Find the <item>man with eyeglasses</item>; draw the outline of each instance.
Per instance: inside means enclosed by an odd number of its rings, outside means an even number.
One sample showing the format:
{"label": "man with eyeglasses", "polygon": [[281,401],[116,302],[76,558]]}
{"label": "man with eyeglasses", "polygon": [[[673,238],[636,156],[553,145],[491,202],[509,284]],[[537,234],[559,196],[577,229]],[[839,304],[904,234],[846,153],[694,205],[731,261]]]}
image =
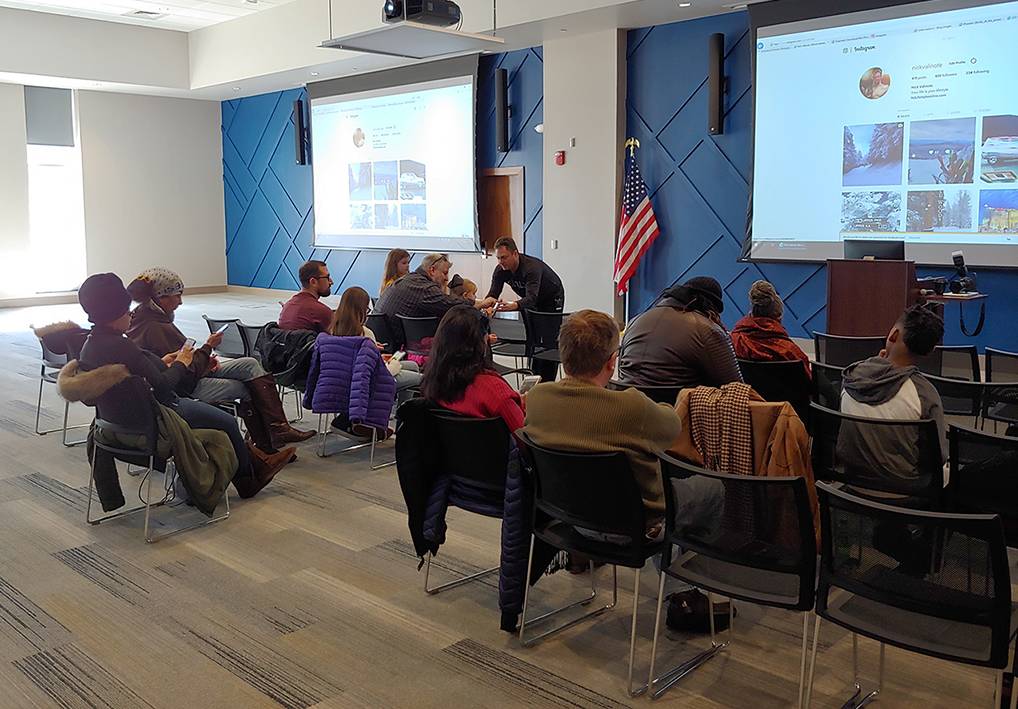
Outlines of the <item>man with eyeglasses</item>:
{"label": "man with eyeglasses", "polygon": [[283,305],[278,321],[280,329],[289,331],[298,330],[307,330],[322,332],[328,330],[333,314],[333,310],[319,299],[331,295],[332,281],[326,262],[311,259],[302,265],[298,273],[302,288]]}

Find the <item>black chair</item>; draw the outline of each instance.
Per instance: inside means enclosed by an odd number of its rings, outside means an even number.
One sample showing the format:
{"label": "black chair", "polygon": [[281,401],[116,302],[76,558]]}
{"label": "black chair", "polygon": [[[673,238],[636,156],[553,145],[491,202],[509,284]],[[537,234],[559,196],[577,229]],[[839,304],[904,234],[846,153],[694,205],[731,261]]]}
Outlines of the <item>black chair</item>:
{"label": "black chair", "polygon": [[550,362],[557,364],[561,363],[558,347],[558,336],[563,320],[569,315],[559,312],[544,312],[528,309],[524,309],[523,318],[526,335],[526,355],[529,359]]}
{"label": "black chair", "polygon": [[805,425],[809,426],[809,408],[813,385],[802,361],[760,361],[739,359],[738,363],[745,383],[749,384],[765,400],[771,402],[789,402]]}
{"label": "black chair", "polygon": [[[1007,383],[1018,383],[1018,353],[1010,352],[987,347],[985,350],[986,382]],[[1002,422],[1009,425],[1018,423],[1018,398],[995,402],[992,406],[988,406],[985,414],[986,418],[995,422]]]}
{"label": "black chair", "polygon": [[[144,510],[145,514],[143,535],[146,543],[154,543],[175,535],[227,519],[230,515],[229,494],[224,490],[222,496],[226,508],[223,513],[159,535],[150,534],[151,509],[173,502],[174,496],[174,480],[178,474],[172,454],[167,458],[160,458],[158,452],[158,409],[148,384],[140,377],[132,376],[105,394],[97,405],[92,438],[94,449],[90,471],[86,518],[87,524],[96,525]],[[129,465],[140,463],[146,467],[131,474],[141,476],[138,493],[141,504],[131,508],[96,518],[91,516],[93,495],[96,484],[96,464],[100,450]],[[158,470],[164,473],[164,487],[162,496],[157,500],[152,499],[152,479]],[[145,441],[143,446],[130,448],[108,442],[124,436],[137,437]]]}
{"label": "black chair", "polygon": [[440,321],[439,317],[414,317],[399,315],[397,317],[402,326],[403,332],[403,342],[407,352],[420,355],[427,355],[420,342],[426,338],[434,338]]}
{"label": "black chair", "polygon": [[811,361],[812,381],[812,401],[824,407],[833,410],[839,410],[842,393],[843,367],[821,363],[816,361]]}
{"label": "black chair", "polygon": [[[996,670],[996,697],[993,706],[999,707],[1004,670],[1008,667],[1009,647],[1015,635],[1008,563],[1001,520],[995,515],[954,514],[908,510],[858,498],[829,484],[817,483],[822,525],[822,546],[810,678],[807,688],[807,706],[811,694],[822,618],[852,632],[855,694],[845,706],[862,706],[882,692],[884,645],[889,644],[918,654]],[[864,697],[858,673],[856,635],[868,637],[881,643],[879,685]],[[1011,707],[1015,707],[1018,692],[1012,690]]]}
{"label": "black chair", "polygon": [[[452,485],[461,485],[495,494],[500,500],[504,497],[510,448],[510,434],[502,418],[472,418],[446,411],[434,411],[435,428],[441,453],[439,468],[443,474],[449,476]],[[499,566],[468,575],[435,587],[428,586],[433,555],[429,553],[426,560],[424,588],[427,593],[432,595],[470,582],[499,571]]]}
{"label": "black chair", "polygon": [[261,362],[260,341],[266,325],[248,325],[238,321],[237,326],[240,333],[244,348],[245,356],[252,357]]}
{"label": "black chair", "polygon": [[[665,542],[648,540],[646,511],[640,491],[624,453],[579,453],[556,450],[536,445],[523,431],[519,435],[527,446],[526,453],[535,473],[534,525],[523,610],[519,630],[520,643],[525,647],[614,608],[617,602],[617,566],[635,569],[635,580],[629,656],[628,691],[634,697],[646,692],[646,685],[633,689],[633,676],[641,571],[647,560],[663,550]],[[591,595],[528,621],[527,615],[530,592],[530,575],[535,539],[540,539],[555,548],[583,555],[591,560]],[[597,594],[593,570],[594,562],[611,564],[613,568],[613,597],[611,602],[559,626],[528,639],[525,633],[535,625],[554,617],[563,611],[592,602]]]}
{"label": "black chair", "polygon": [[41,409],[44,385],[48,383],[56,385],[60,369],[66,365],[71,357],[77,357],[77,352],[70,355],[57,353],[48,348],[43,338],[39,338],[41,353],[39,383],[35,429],[36,435],[45,435],[58,431],[62,432],[62,444],[67,447],[72,447],[85,443],[86,439],[67,441],[67,432],[71,430],[88,429],[90,424],[68,425],[70,401],[64,400],[63,422],[61,427],[43,430],[40,429],[41,417]]}
{"label": "black chair", "polygon": [[212,319],[204,314],[202,316],[209,328],[210,333],[214,333],[225,325],[227,329],[222,333],[223,339],[219,347],[215,348],[216,353],[224,357],[233,359],[248,356],[249,349],[239,327],[239,319],[235,318],[227,319]]}
{"label": "black chair", "polygon": [[983,418],[991,418],[991,411],[996,416],[1004,417],[1008,406],[1013,406],[1012,402],[1018,403],[1018,383],[1002,383],[969,381],[926,375],[927,379],[934,385],[941,397],[945,415],[964,416],[973,418],[973,426],[978,427]]}
{"label": "black chair", "polygon": [[280,329],[277,322],[270,322],[264,326],[258,340],[263,367],[273,375],[285,411],[286,393],[292,393],[295,400],[297,416],[289,420],[290,424],[303,419],[302,395],[305,390],[312,354],[316,340],[316,334],[311,331],[300,331],[299,336],[306,338],[301,346],[289,357],[285,357],[288,351],[286,341],[288,336],[297,336]]}
{"label": "black chair", "polygon": [[949,427],[950,455],[950,499],[955,510],[962,512],[996,514],[1002,518],[1008,547],[1018,547],[1018,438],[997,435],[952,425]]}
{"label": "black chair", "polygon": [[630,384],[617,380],[611,380],[607,387],[612,390],[621,391],[628,389],[635,389],[643,393],[654,402],[659,403],[665,403],[675,406],[677,403],[679,395],[684,387],[680,386],[660,386],[638,385]]}
{"label": "black chair", "polygon": [[973,345],[945,346],[939,345],[928,355],[920,359],[918,367],[924,373],[947,378],[977,382],[981,380],[977,347]]}
{"label": "black chair", "polygon": [[514,359],[514,367],[518,369],[522,366],[520,360],[527,356],[527,340],[526,331],[521,314],[517,311],[508,311],[495,314],[490,320],[490,331],[498,337],[498,341],[492,346],[492,354]]}
{"label": "black chair", "polygon": [[812,436],[812,460],[815,479],[840,483],[854,493],[902,506],[938,510],[943,504],[943,461],[937,426],[933,420],[896,420],[874,419],[849,415],[811,404]]}
{"label": "black chair", "polygon": [[378,342],[384,345],[383,351],[387,354],[393,354],[403,346],[403,342],[402,333],[398,333],[386,315],[379,313],[372,313],[367,316],[365,326],[373,332]]}
{"label": "black chair", "polygon": [[[805,687],[809,622],[814,605],[817,551],[814,521],[805,477],[771,478],[715,473],[662,455],[661,462],[666,501],[666,547],[662,555],[649,683],[652,698],[658,698],[685,676],[714,657],[731,642],[718,643],[714,630],[713,594],[803,613],[803,624],[798,703],[801,708]],[[654,674],[666,576],[671,576],[708,592],[712,647],[657,678]],[[672,558],[672,547],[679,549],[677,559]],[[730,616],[730,634],[735,629]]]}
{"label": "black chair", "polygon": [[885,347],[886,341],[885,337],[856,337],[840,336],[814,332],[815,360],[821,363],[844,367],[876,355]]}

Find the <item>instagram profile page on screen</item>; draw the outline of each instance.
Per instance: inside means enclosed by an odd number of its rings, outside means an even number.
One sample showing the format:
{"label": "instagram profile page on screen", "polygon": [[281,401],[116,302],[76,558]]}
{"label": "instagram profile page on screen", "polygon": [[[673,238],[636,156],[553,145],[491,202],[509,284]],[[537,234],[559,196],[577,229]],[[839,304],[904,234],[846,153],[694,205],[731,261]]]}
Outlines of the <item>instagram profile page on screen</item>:
{"label": "instagram profile page on screen", "polygon": [[314,200],[315,204],[315,245],[324,247],[435,250],[473,250],[475,242],[473,77],[457,77],[451,79],[321,99],[311,102]]}
{"label": "instagram profile page on screen", "polygon": [[[1018,73],[1013,70],[1012,46],[1018,34],[1018,1],[926,12],[900,7],[842,16],[834,27],[816,20],[760,28],[756,50],[756,90],[752,236],[754,257],[840,258],[845,238],[901,239],[916,253],[944,255],[945,260],[956,245],[997,247],[1018,243],[1018,106]],[[1018,247],[1007,252],[1014,265],[1018,265]]]}

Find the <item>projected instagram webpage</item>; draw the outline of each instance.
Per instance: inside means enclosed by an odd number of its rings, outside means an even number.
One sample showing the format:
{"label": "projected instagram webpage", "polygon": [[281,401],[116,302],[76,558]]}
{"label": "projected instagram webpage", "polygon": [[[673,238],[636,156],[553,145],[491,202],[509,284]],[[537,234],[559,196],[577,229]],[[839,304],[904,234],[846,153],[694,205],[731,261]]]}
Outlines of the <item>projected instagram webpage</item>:
{"label": "projected instagram webpage", "polygon": [[1018,73],[1014,72],[1013,46],[1018,33],[1018,2],[818,30],[759,37],[757,47],[757,86],[753,241],[780,241],[790,248],[808,248],[808,242],[838,242],[847,238],[903,239],[911,243],[990,244],[1018,240]]}

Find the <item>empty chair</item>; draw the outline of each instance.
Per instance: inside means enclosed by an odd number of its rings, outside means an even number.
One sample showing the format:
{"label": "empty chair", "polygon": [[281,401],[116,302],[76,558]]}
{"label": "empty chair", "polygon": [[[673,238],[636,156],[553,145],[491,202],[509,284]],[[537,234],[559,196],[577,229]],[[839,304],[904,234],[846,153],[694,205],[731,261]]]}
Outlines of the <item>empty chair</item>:
{"label": "empty chair", "polygon": [[810,414],[813,427],[812,458],[815,479],[840,483],[858,495],[879,496],[890,504],[932,509],[942,506],[944,473],[941,447],[936,423],[931,420],[887,420],[852,416],[812,404]]}
{"label": "empty chair", "polygon": [[393,354],[403,346],[403,341],[402,334],[397,332],[386,315],[379,313],[372,313],[367,315],[365,326],[372,331],[375,335],[379,344],[384,346],[383,352],[389,354]]}
{"label": "empty chair", "polygon": [[[584,555],[591,560],[591,593],[563,607],[529,619],[527,614],[530,597],[530,561],[519,635],[520,641],[525,647],[614,608],[617,602],[617,566],[629,567],[635,570],[634,598],[631,623],[628,674],[628,690],[631,696],[638,696],[646,690],[646,685],[634,689],[633,680],[641,570],[648,559],[662,551],[665,542],[649,540],[645,506],[625,453],[580,453],[557,450],[538,446],[521,431],[520,436],[526,445],[535,474],[534,528],[531,543],[531,563],[537,538],[553,547]],[[591,603],[597,596],[593,571],[594,562],[613,565],[613,596],[610,603],[600,606],[573,620],[529,638],[527,634],[535,625],[548,621],[567,609]]]}
{"label": "empty chair", "polygon": [[[472,418],[445,411],[432,412],[440,451],[437,468],[442,476],[447,476],[451,485],[449,503],[475,513],[500,518],[505,494],[506,477],[510,448],[510,434],[502,418]],[[428,594],[434,594],[476,580],[500,570],[497,566],[433,587],[429,585],[433,554],[429,552],[426,559],[424,588]],[[475,504],[479,497],[487,498],[495,504],[490,506]]]}
{"label": "empty chair", "polygon": [[819,405],[829,409],[836,410],[840,409],[842,393],[842,385],[844,368],[837,366],[811,361],[812,381],[812,400]]}
{"label": "empty chair", "polygon": [[[434,337],[440,321],[438,317],[429,316],[425,317],[414,317],[399,315],[397,317],[402,326],[404,346],[408,352],[425,356],[427,352],[421,340]],[[376,332],[376,337],[380,336]]]}
{"label": "empty chair", "polygon": [[1003,522],[1008,547],[1018,547],[1018,438],[992,434],[953,425],[949,427],[951,498],[954,508],[961,512],[999,514]]}
{"label": "empty chair", "polygon": [[[807,645],[814,595],[817,551],[813,517],[806,478],[770,478],[714,473],[663,455],[661,461],[666,499],[666,546],[662,555],[649,683],[652,697],[657,698],[686,675],[709,660],[730,643],[719,643],[714,632],[714,611],[710,593],[772,607],[801,612],[804,616],[797,702],[801,706],[805,688]],[[707,591],[710,604],[711,648],[658,677],[654,675],[666,575]]]}
{"label": "empty chair", "polygon": [[223,339],[219,347],[215,348],[216,353],[227,358],[238,358],[248,356],[248,348],[239,328],[239,319],[234,318],[228,319],[212,319],[204,314],[202,316],[209,328],[210,333],[214,333],[224,326],[227,328],[222,332]]}
{"label": "empty chair", "polygon": [[[856,693],[846,706],[861,706],[877,696],[882,686],[866,694],[858,674],[856,635],[865,636],[881,643],[879,677],[882,685],[885,643],[923,655],[996,670],[996,694],[993,707],[999,706],[1004,671],[1007,666],[1013,636],[1010,576],[1002,526],[998,516],[943,513],[907,510],[859,498],[825,483],[817,483],[822,522],[822,546],[810,678],[807,688],[807,704],[812,691],[822,618],[853,633],[853,671]],[[1011,692],[1011,708],[1015,708],[1018,692]]]}
{"label": "empty chair", "polygon": [[527,356],[526,331],[521,315],[518,311],[496,313],[490,320],[490,327],[491,333],[497,336],[498,340],[492,347],[492,354],[514,359],[514,368],[521,368],[520,360]]}
{"label": "empty chair", "polygon": [[973,345],[963,345],[953,346],[937,345],[930,354],[920,359],[918,368],[925,373],[948,378],[977,382],[981,380],[977,347]]}
{"label": "empty chair", "polygon": [[608,386],[611,390],[621,391],[632,388],[644,393],[648,398],[657,403],[665,403],[675,406],[683,387],[679,386],[635,385],[616,380],[612,380]]}
{"label": "empty chair", "polygon": [[266,325],[248,325],[238,321],[237,326],[242,339],[246,356],[252,357],[261,362],[262,358],[259,346],[261,337]]}
{"label": "empty chair", "polygon": [[[987,347],[985,351],[986,382],[1005,383],[1018,383],[1018,353],[1010,352]],[[1002,400],[992,402],[986,409],[985,415],[987,419],[1008,424],[1018,423],[1018,397],[1008,397]]]}
{"label": "empty chair", "polygon": [[973,418],[973,426],[979,427],[982,417],[991,418],[990,412],[997,412],[993,415],[1004,418],[1007,407],[1012,406],[1011,402],[1018,402],[1018,383],[1008,384],[1004,383],[968,381],[925,375],[937,390],[941,397],[945,414],[957,416],[965,416]]}
{"label": "empty chair", "polygon": [[[58,431],[62,432],[62,442],[64,446],[71,447],[84,443],[85,439],[74,441],[67,441],[67,431],[88,428],[90,424],[68,425],[70,401],[64,400],[62,427],[44,430],[40,429],[43,392],[45,383],[56,384],[60,369],[68,363],[69,355],[54,352],[47,347],[46,342],[40,336],[39,341],[41,349],[39,384],[35,425],[35,434],[44,435]],[[76,356],[75,352],[72,356]]]}
{"label": "empty chair", "polygon": [[883,337],[848,337],[814,332],[815,360],[821,363],[844,367],[876,355],[884,348],[887,340]]}
{"label": "empty chair", "polygon": [[812,388],[812,383],[801,361],[772,361],[738,360],[744,381],[752,387],[765,400],[771,402],[789,402],[795,410],[801,420],[808,426],[808,419]]}

